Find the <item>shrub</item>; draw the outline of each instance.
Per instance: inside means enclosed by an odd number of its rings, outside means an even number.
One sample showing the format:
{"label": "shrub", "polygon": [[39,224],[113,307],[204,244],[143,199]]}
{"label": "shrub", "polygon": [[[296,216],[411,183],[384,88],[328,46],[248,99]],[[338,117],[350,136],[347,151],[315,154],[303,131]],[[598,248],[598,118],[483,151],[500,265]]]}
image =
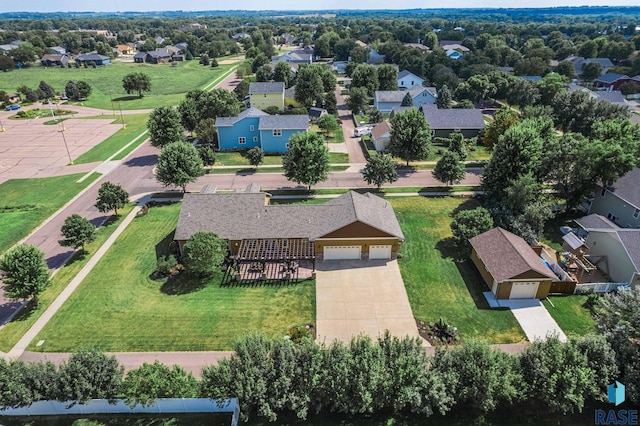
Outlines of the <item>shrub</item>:
{"label": "shrub", "polygon": [[168,256],[162,256],[157,260],[157,264],[156,271],[159,275],[163,276],[167,276],[173,273],[178,263],[174,255],[170,255]]}

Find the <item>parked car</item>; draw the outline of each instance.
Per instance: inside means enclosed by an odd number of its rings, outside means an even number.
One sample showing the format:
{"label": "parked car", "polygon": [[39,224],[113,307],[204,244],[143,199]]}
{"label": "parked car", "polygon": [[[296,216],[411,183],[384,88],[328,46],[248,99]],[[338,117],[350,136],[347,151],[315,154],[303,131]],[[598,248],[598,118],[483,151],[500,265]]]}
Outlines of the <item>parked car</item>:
{"label": "parked car", "polygon": [[355,128],[354,135],[355,137],[359,137],[367,135],[371,136],[371,131],[372,127],[370,126],[361,126]]}
{"label": "parked car", "polygon": [[12,111],[17,110],[21,108],[21,106],[17,104],[13,104],[6,107],[6,111]]}

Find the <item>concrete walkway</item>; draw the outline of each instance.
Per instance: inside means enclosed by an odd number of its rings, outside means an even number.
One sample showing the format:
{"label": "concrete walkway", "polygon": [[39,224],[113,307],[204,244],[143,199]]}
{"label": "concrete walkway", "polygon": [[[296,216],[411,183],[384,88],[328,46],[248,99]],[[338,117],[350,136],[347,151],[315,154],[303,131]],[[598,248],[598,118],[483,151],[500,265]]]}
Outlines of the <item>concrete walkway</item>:
{"label": "concrete walkway", "polygon": [[[388,330],[392,335],[400,337],[408,336],[419,337],[418,331],[398,265],[396,260],[352,260],[318,262],[316,280],[316,340],[321,343],[331,344],[335,339],[348,343],[353,337],[363,334],[370,336],[374,340]],[[430,346],[425,340],[423,346]]]}
{"label": "concrete walkway", "polygon": [[82,269],[28,330],[17,343],[4,357],[8,359],[20,357],[29,345],[82,282],[92,269],[101,259],[119,236],[136,216],[146,201],[146,197],[139,201],[137,205],[122,222],[102,246],[96,252]]}
{"label": "concrete walkway", "polygon": [[531,342],[538,340],[544,341],[551,336],[557,336],[560,341],[566,342],[567,338],[565,334],[543,305],[539,299],[514,299],[512,300],[499,300],[500,306],[509,308],[527,336],[527,339]]}

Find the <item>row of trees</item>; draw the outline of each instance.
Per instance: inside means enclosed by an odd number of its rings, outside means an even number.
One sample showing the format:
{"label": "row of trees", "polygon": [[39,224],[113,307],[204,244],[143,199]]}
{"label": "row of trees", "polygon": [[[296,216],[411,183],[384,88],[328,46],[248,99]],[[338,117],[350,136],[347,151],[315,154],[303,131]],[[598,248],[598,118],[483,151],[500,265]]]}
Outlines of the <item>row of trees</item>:
{"label": "row of trees", "polygon": [[[628,343],[628,337],[619,346],[615,339],[623,336],[610,321],[616,317],[605,309],[618,308],[635,321],[628,329],[638,338],[638,290],[608,297],[601,302],[599,322],[604,335],[590,335],[561,343],[556,337],[534,342],[519,355],[510,355],[476,341],[470,341],[448,348],[438,348],[433,357],[427,356],[419,339],[391,337],[388,333],[374,341],[365,336],[355,338],[348,344],[337,341],[326,347],[304,338],[299,345],[285,339],[269,340],[259,334],[247,334],[236,342],[231,357],[203,369],[201,382],[178,366],[169,368],[157,362],[131,371],[126,376],[115,358],[93,352],[74,354],[58,369],[51,363],[24,364],[20,361],[0,361],[0,406],[26,406],[37,400],[58,400],[82,403],[94,398],[125,398],[129,404],[151,404],[156,398],[171,397],[239,398],[244,420],[256,415],[274,421],[282,414],[294,414],[301,420],[321,411],[345,414],[413,414],[428,416],[460,410],[482,413],[511,408],[568,414],[581,411],[587,403],[607,401],[607,384],[618,378],[627,385],[627,400],[638,403],[638,381],[631,376],[638,373],[638,350]],[[624,365],[624,370],[619,370],[619,363],[633,361]],[[632,349],[631,353],[621,352],[624,348]]]}

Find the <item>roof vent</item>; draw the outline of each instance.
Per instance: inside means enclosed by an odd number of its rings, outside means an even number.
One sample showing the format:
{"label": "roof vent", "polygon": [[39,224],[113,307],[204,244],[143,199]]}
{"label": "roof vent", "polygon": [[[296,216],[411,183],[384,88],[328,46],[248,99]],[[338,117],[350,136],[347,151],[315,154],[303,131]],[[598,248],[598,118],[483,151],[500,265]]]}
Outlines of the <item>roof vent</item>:
{"label": "roof vent", "polygon": [[190,217],[191,216],[189,211],[187,214],[187,217]]}
{"label": "roof vent", "polygon": [[310,225],[311,223],[311,219],[310,218],[307,220]]}
{"label": "roof vent", "polygon": [[257,218],[260,218],[260,213],[257,213]]}

